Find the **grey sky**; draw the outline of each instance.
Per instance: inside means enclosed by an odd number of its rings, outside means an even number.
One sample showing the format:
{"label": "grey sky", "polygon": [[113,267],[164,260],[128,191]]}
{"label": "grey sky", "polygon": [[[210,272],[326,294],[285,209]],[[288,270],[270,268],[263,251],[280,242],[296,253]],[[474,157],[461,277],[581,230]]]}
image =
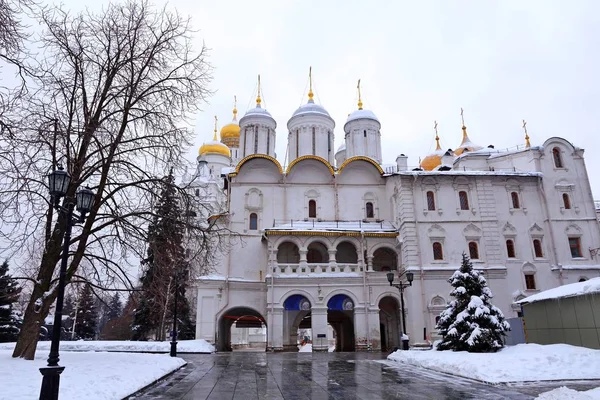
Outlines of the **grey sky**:
{"label": "grey sky", "polygon": [[196,148],[190,150],[190,159],[196,155],[198,146],[211,139],[214,114],[219,115],[220,125],[230,121],[234,93],[238,96],[240,116],[253,104],[257,73],[261,73],[265,105],[277,122],[277,157],[283,161],[287,139],[286,124],[293,111],[306,100],[308,66],[312,65],[317,99],[336,120],[336,148],[343,142],[342,130],[347,114],[356,108],[356,81],[361,77],[365,107],[373,110],[381,121],[384,162],[393,163],[398,153],[409,155],[409,165],[414,165],[434,148],[433,120],[437,120],[443,148],[456,148],[461,140],[460,107],[464,108],[470,138],[476,143],[504,148],[525,143],[521,120],[527,120],[532,144],[541,144],[546,138],[556,135],[564,137],[586,150],[586,162],[596,197],[600,199],[600,158],[595,156],[600,141],[594,133],[599,122],[600,3],[592,1],[438,1],[434,2],[364,1],[174,1],[172,5],[193,16],[195,26],[201,30],[198,35],[212,50],[211,60],[215,67],[213,87],[217,92],[198,116]]}
{"label": "grey sky", "polygon": [[[219,127],[230,121],[234,94],[238,97],[239,118],[254,104],[257,73],[261,74],[263,86],[263,104],[277,121],[277,155],[283,164],[287,142],[286,124],[295,109],[306,100],[308,69],[312,64],[316,100],[328,110],[336,122],[336,150],[343,140],[343,126],[348,113],[356,109],[356,82],[361,78],[364,107],[374,111],[381,121],[384,163],[393,163],[397,154],[406,153],[411,167],[435,148],[433,122],[437,119],[443,149],[456,148],[461,140],[460,107],[464,108],[469,135],[473,142],[485,146],[493,144],[500,149],[525,143],[521,120],[526,119],[532,145],[540,144],[550,136],[562,136],[586,150],[586,161],[595,198],[600,198],[600,157],[596,156],[600,143],[596,130],[599,123],[600,19],[600,2],[596,1],[336,1],[237,1],[174,0],[169,5],[192,17],[198,43],[204,42],[212,49],[210,59],[215,68],[212,89],[217,91],[195,120],[196,144],[189,152],[190,161],[194,159],[201,144],[212,139],[214,115],[219,115]],[[65,3],[75,11],[84,7],[99,8],[104,2],[87,0],[71,1]]]}

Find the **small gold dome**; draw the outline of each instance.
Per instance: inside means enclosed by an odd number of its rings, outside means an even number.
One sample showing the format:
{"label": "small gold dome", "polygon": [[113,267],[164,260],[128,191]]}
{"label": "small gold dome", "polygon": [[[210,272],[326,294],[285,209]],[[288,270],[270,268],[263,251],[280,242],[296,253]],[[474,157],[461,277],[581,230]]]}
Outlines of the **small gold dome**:
{"label": "small gold dome", "polygon": [[442,163],[442,156],[444,155],[444,151],[441,148],[439,141],[439,137],[437,134],[437,122],[436,125],[436,138],[435,136],[436,144],[436,150],[431,154],[427,156],[421,161],[420,165],[424,170],[429,171],[433,170]]}
{"label": "small gold dome", "polygon": [[237,110],[236,105],[237,101],[234,96],[234,102],[233,115],[232,122],[226,125],[221,128],[220,135],[221,141],[230,147],[237,147],[239,142],[240,134],[240,127],[237,120]]}
{"label": "small gold dome", "polygon": [[213,140],[209,142],[202,145],[199,150],[199,155],[210,154],[220,154],[229,157],[231,156],[231,151],[226,145],[222,143],[217,140],[217,123],[218,119],[215,115],[215,124]]}
{"label": "small gold dome", "polygon": [[214,140],[204,144],[200,147],[199,151],[199,155],[210,154],[220,154],[229,157],[231,156],[231,152],[229,148],[225,145],[218,141]]}
{"label": "small gold dome", "polygon": [[455,156],[459,156],[465,152],[470,152],[480,150],[484,147],[472,143],[468,136],[466,126],[462,125],[463,134],[463,138],[461,144],[458,148],[454,150]]}

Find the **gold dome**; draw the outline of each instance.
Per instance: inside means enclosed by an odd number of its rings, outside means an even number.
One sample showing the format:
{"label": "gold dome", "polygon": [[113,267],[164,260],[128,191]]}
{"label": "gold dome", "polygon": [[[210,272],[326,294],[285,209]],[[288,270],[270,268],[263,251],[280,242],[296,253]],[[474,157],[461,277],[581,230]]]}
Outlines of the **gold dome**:
{"label": "gold dome", "polygon": [[433,170],[442,163],[442,156],[444,155],[444,151],[441,148],[439,140],[439,137],[437,133],[437,121],[434,128],[436,131],[436,138],[435,136],[436,144],[436,148],[434,152],[423,159],[420,164],[421,168],[427,171],[431,171]]}
{"label": "gold dome", "polygon": [[202,145],[199,150],[199,155],[210,154],[220,154],[229,157],[231,156],[231,151],[226,145],[222,143],[217,140],[217,118],[215,115],[215,126],[213,140],[209,142]]}
{"label": "gold dome", "polygon": [[472,143],[468,136],[466,126],[462,125],[463,134],[463,138],[461,144],[458,148],[454,150],[455,156],[459,156],[465,152],[470,152],[480,150],[484,147]]}
{"label": "gold dome", "polygon": [[234,96],[234,100],[233,117],[232,122],[222,127],[220,133],[221,142],[230,147],[239,147],[240,129],[237,118],[236,98]]}

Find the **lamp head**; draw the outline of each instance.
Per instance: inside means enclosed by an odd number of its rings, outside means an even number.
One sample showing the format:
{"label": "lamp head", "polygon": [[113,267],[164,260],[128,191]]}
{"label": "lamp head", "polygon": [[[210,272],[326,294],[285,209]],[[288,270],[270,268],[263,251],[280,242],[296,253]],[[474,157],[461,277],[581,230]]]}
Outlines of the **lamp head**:
{"label": "lamp head", "polygon": [[391,287],[394,279],[394,274],[393,272],[389,272],[385,275],[387,276],[388,283],[389,281],[389,283]]}
{"label": "lamp head", "polygon": [[66,195],[69,186],[71,181],[71,178],[68,172],[64,171],[62,166],[59,165],[56,170],[48,174],[48,184],[50,195],[56,198],[60,198]]}
{"label": "lamp head", "polygon": [[413,283],[414,276],[413,272],[406,272],[406,276],[407,280],[412,287],[412,281]]}
{"label": "lamp head", "polygon": [[95,196],[94,192],[87,187],[79,189],[76,195],[76,206],[78,211],[83,215],[84,215],[90,211],[93,205],[94,200]]}

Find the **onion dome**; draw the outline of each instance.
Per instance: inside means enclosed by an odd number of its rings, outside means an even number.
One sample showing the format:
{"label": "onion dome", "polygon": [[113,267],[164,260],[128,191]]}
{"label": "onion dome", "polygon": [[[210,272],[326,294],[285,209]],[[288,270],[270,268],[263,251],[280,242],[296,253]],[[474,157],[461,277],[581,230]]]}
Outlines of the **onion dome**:
{"label": "onion dome", "polygon": [[373,120],[380,124],[380,122],[376,116],[372,111],[363,109],[363,103],[361,97],[360,84],[360,80],[359,78],[357,87],[358,91],[358,109],[353,112],[349,114],[347,119],[346,124],[351,121],[361,119],[368,119]]}
{"label": "onion dome", "polygon": [[225,125],[221,128],[220,134],[221,142],[230,147],[239,147],[240,129],[237,119],[237,109],[236,104],[237,102],[234,96],[234,101],[233,116],[232,120],[229,124]]}
{"label": "onion dome", "polygon": [[439,137],[437,133],[437,122],[436,125],[436,138],[435,136],[436,143],[436,147],[435,151],[427,156],[421,161],[420,166],[422,168],[426,171],[432,171],[437,167],[442,164],[442,157],[446,153],[441,148],[439,140]]}
{"label": "onion dome", "polygon": [[231,157],[231,152],[228,146],[218,141],[217,136],[217,118],[215,115],[215,126],[213,140],[209,142],[202,145],[199,150],[199,155],[201,156],[207,154],[218,154],[223,155],[227,157]]}
{"label": "onion dome", "polygon": [[240,125],[243,125],[243,120],[247,117],[259,117],[263,116],[269,118],[274,124],[275,121],[269,112],[265,109],[261,107],[262,100],[261,96],[260,75],[258,75],[258,88],[255,108],[253,108],[247,111],[240,121]]}
{"label": "onion dome", "polygon": [[336,154],[337,154],[346,150],[346,145],[344,141],[339,147],[336,152]]}
{"label": "onion dome", "polygon": [[[309,71],[309,86],[308,101],[306,104],[302,105],[295,111],[290,119],[290,121],[296,117],[301,116],[316,115],[320,115],[325,117],[329,119],[333,122],[333,120],[330,115],[324,107],[314,102],[314,94],[312,88],[312,66]],[[289,127],[289,121],[288,124]]]}
{"label": "onion dome", "polygon": [[459,156],[466,152],[471,152],[479,150],[481,150],[483,147],[475,144],[469,139],[466,126],[463,125],[462,128],[463,132],[463,136],[462,141],[459,147],[454,150],[455,156]]}

